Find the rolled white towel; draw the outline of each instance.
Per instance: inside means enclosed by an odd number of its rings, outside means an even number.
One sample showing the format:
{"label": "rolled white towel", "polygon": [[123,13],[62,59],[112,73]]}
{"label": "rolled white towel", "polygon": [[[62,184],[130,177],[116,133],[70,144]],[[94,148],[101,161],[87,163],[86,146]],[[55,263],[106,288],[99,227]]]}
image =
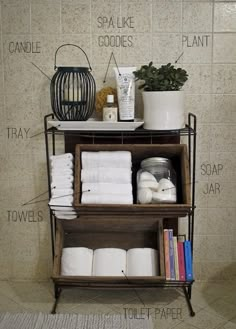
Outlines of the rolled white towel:
{"label": "rolled white towel", "polygon": [[59,175],[53,175],[52,178],[52,182],[56,183],[59,182],[72,182],[73,184],[74,180],[74,176],[72,175],[67,175],[63,176]]}
{"label": "rolled white towel", "polygon": [[69,161],[56,161],[58,162],[54,162],[52,163],[51,161],[51,170],[60,170],[60,171],[68,169],[73,169],[74,165],[73,162]]}
{"label": "rolled white towel", "polygon": [[51,173],[52,178],[54,176],[60,176],[58,175],[64,176],[73,175],[73,170],[69,168],[68,169],[58,168],[52,168]]}
{"label": "rolled white towel", "polygon": [[87,248],[79,247],[76,247],[72,248],[63,248],[62,252],[61,263],[61,275],[66,276],[91,276],[92,274],[93,252],[93,250]]}
{"label": "rolled white towel", "polygon": [[62,196],[73,196],[74,192],[74,190],[70,188],[68,189],[58,189],[54,188],[56,189],[52,189],[52,195],[53,197]]}
{"label": "rolled white towel", "polygon": [[120,276],[124,277],[123,271],[125,274],[126,270],[126,250],[115,248],[100,248],[102,249],[97,249],[94,251],[93,264],[93,270],[92,272],[94,276]]}
{"label": "rolled white towel", "polygon": [[65,154],[55,155],[50,156],[50,159],[52,162],[56,160],[68,160],[73,161],[73,154],[69,153],[63,153]]}
{"label": "rolled white towel", "polygon": [[72,220],[77,218],[77,215],[75,214],[66,214],[62,212],[55,212],[55,216],[59,219]]}
{"label": "rolled white towel", "polygon": [[131,156],[131,152],[129,151],[100,151],[96,152],[82,152],[82,168],[85,169],[101,167],[105,167],[110,168],[114,167],[123,168],[131,168],[132,164]]}
{"label": "rolled white towel", "polygon": [[95,169],[91,168],[92,169],[82,169],[81,172],[81,182],[92,183],[131,183],[131,175],[132,173],[130,169],[122,168],[99,168]]}
{"label": "rolled white towel", "polygon": [[66,206],[54,205],[50,205],[50,203],[49,203],[51,210],[56,211],[61,211],[65,212],[70,211],[74,211],[75,209],[75,208],[71,206],[68,206],[64,205]]}
{"label": "rolled white towel", "polygon": [[87,192],[83,192],[82,194],[81,203],[84,204],[133,204],[133,198],[132,194],[98,194]]}
{"label": "rolled white towel", "polygon": [[130,183],[125,184],[109,183],[82,183],[82,192],[88,192],[98,194],[132,194],[132,184]]}
{"label": "rolled white towel", "polygon": [[59,197],[52,197],[49,203],[50,206],[53,205],[71,206],[73,205],[73,200],[75,199],[71,196],[63,196]]}
{"label": "rolled white towel", "polygon": [[51,184],[51,188],[52,190],[57,189],[72,189],[73,187],[73,182],[65,181],[59,181],[55,182],[52,182]]}
{"label": "rolled white towel", "polygon": [[[61,211],[57,210],[58,211],[54,211],[54,213],[56,216],[60,214],[72,216],[73,215],[77,215],[77,212],[73,210],[65,210]],[[72,207],[67,207],[70,208]]]}

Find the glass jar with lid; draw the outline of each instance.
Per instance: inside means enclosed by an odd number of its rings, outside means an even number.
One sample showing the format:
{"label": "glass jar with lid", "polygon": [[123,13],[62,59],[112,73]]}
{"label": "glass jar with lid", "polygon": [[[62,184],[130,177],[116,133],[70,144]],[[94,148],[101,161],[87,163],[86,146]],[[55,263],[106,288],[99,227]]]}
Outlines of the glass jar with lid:
{"label": "glass jar with lid", "polygon": [[152,157],[145,159],[141,162],[141,167],[137,174],[137,202],[142,204],[161,203],[177,203],[176,182],[176,173],[173,167],[170,159],[162,157]]}

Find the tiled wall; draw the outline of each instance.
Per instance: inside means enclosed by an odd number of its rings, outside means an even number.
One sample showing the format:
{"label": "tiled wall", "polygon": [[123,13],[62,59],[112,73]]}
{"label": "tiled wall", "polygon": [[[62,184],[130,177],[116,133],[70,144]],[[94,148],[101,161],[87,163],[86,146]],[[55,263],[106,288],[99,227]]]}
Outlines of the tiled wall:
{"label": "tiled wall", "polygon": [[[197,176],[197,209],[195,231],[195,267],[196,279],[229,279],[236,275],[236,217],[235,198],[236,182],[235,175],[236,167],[236,1],[223,1],[117,0],[110,1],[102,0],[1,0],[0,15],[1,19],[0,30],[0,166],[1,170],[0,177],[0,279],[45,279],[51,275],[50,237],[47,207],[47,190],[44,141],[43,128],[43,116],[50,112],[49,79],[38,70],[32,63],[36,65],[51,78],[53,74],[54,54],[57,47],[64,43],[74,43],[81,46],[89,55],[98,89],[101,87],[110,53],[114,51],[119,65],[139,65],[153,60],[155,64],[173,62],[184,52],[179,62],[189,72],[189,80],[186,85],[186,112],[191,111],[198,115]],[[59,64],[80,65],[85,64],[85,58],[75,49],[61,49],[58,59]],[[133,47],[127,46],[127,40],[122,47],[99,47],[98,39],[105,36],[131,36]],[[98,21],[98,17],[132,17],[132,26],[123,28],[102,26]],[[137,93],[137,116],[142,114],[141,96]],[[114,86],[114,77],[111,69],[106,83]],[[26,52],[19,48],[21,42],[28,42]],[[182,218],[180,227],[183,231],[186,220]],[[36,200],[28,201],[40,195]],[[205,194],[208,187],[209,193]]]}

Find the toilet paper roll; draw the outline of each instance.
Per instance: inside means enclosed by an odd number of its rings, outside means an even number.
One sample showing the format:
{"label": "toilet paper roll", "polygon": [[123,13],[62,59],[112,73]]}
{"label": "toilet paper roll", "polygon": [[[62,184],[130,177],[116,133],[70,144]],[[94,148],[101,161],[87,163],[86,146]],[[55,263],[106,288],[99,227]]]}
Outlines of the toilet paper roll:
{"label": "toilet paper roll", "polygon": [[122,272],[126,273],[126,250],[115,248],[103,248],[101,249],[97,249],[94,251],[93,266],[93,275],[96,276],[125,276]]}
{"label": "toilet paper roll", "polygon": [[93,252],[93,250],[87,248],[81,247],[76,247],[72,248],[63,248],[62,252],[61,265],[61,275],[66,276],[91,276],[92,274]]}
{"label": "toilet paper roll", "polygon": [[158,267],[158,254],[157,250],[149,248],[134,248],[127,251],[127,276],[157,276],[159,272]]}

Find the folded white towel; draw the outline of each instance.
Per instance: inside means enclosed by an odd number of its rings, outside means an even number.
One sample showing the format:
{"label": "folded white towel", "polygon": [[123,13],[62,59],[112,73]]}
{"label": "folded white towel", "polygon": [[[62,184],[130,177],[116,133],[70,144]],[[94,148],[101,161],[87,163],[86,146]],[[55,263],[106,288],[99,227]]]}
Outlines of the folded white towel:
{"label": "folded white towel", "polygon": [[49,205],[57,205],[68,206],[72,206],[73,204],[73,197],[71,196],[68,196],[64,197],[52,197],[49,203]]}
{"label": "folded white towel", "polygon": [[59,160],[69,160],[73,161],[73,157],[74,158],[72,154],[70,153],[66,153],[64,154],[58,155],[54,155],[50,156],[50,160],[52,161]]}
{"label": "folded white towel", "polygon": [[125,184],[105,183],[82,183],[82,192],[87,192],[101,194],[132,194],[132,184],[130,183]]}
{"label": "folded white towel", "polygon": [[82,169],[81,172],[81,182],[92,183],[102,182],[103,183],[131,183],[131,175],[132,173],[130,169],[122,168],[100,168],[94,169],[96,168],[92,168],[90,169]]}
{"label": "folded white towel", "polygon": [[70,188],[68,189],[58,189],[54,188],[56,189],[52,189],[52,195],[53,197],[62,196],[73,196],[74,190]]}
{"label": "folded white towel", "polygon": [[81,203],[84,204],[132,204],[133,202],[133,198],[132,194],[95,194],[88,192],[83,192],[82,194]]}
{"label": "folded white towel", "polygon": [[60,168],[56,167],[58,168],[52,168],[51,173],[52,178],[54,175],[57,176],[59,175],[64,176],[69,175],[73,175],[73,170],[69,168],[68,169]]}
{"label": "folded white towel", "polygon": [[73,187],[73,183],[68,181],[59,181],[55,182],[53,182],[51,183],[51,187],[52,191],[54,189],[72,189]]}
{"label": "folded white towel", "polygon": [[121,168],[131,168],[132,164],[131,157],[131,152],[127,151],[101,151],[97,152],[82,152],[82,168],[85,169],[101,167],[105,167],[110,168],[114,167]]}

